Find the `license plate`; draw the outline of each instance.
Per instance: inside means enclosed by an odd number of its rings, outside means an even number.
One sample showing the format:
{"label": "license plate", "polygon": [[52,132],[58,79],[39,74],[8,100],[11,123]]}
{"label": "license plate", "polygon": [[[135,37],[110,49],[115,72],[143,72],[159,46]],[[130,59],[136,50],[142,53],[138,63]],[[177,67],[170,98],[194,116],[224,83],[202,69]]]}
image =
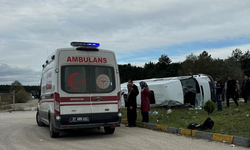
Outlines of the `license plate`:
{"label": "license plate", "polygon": [[70,122],[88,122],[89,121],[89,117],[71,117],[70,120]]}

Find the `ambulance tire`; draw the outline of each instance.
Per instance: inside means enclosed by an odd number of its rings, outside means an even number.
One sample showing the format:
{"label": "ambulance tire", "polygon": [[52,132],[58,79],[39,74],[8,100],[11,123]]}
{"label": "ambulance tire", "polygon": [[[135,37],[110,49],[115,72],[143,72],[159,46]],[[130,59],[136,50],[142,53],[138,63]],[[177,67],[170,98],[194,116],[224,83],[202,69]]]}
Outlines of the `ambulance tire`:
{"label": "ambulance tire", "polygon": [[50,132],[50,136],[51,138],[55,138],[59,137],[60,132],[56,132],[54,126],[53,127],[53,122],[50,116],[49,128]]}
{"label": "ambulance tire", "polygon": [[104,127],[104,130],[106,134],[113,134],[115,130],[115,127]]}
{"label": "ambulance tire", "polygon": [[36,114],[36,119],[37,125],[41,127],[46,125],[41,121],[41,119],[38,111]]}

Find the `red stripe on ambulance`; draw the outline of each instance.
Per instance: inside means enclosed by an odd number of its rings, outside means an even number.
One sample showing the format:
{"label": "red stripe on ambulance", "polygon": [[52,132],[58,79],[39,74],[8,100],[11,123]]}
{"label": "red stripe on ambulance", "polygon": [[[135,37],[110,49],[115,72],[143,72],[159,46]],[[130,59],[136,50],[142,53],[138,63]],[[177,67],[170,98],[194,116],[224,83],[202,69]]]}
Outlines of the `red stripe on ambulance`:
{"label": "red stripe on ambulance", "polygon": [[[94,98],[96,98],[96,95],[95,97],[91,97],[91,100],[90,97],[60,97],[60,102],[90,102],[90,101],[94,102],[98,101]],[[117,96],[100,96],[101,100],[99,101],[118,101]]]}
{"label": "red stripe on ambulance", "polygon": [[60,100],[62,102],[90,102],[90,97],[61,97]]}
{"label": "red stripe on ambulance", "polygon": [[72,104],[62,104],[59,106],[73,106],[86,105],[115,105],[116,104],[117,106],[118,103],[99,103],[85,104],[76,104],[70,103]]}

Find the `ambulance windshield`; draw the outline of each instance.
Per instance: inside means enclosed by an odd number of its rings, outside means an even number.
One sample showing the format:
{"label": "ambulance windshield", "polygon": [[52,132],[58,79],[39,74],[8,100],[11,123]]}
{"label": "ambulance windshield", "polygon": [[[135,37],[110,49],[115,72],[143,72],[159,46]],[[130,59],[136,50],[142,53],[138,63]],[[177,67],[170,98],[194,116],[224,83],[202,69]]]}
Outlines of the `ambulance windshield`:
{"label": "ambulance windshield", "polygon": [[112,92],[115,88],[115,79],[114,68],[105,66],[74,66],[70,65],[72,66],[62,66],[61,71],[61,86],[62,90],[68,93],[79,93],[77,94],[84,93],[107,93]]}

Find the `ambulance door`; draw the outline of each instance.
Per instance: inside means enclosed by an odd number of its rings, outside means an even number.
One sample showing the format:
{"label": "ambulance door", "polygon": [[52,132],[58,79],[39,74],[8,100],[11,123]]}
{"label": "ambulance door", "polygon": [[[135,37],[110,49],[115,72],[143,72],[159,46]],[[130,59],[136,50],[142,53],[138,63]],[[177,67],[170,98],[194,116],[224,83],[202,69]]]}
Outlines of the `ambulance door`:
{"label": "ambulance door", "polygon": [[60,65],[61,63],[60,72],[60,83],[61,87],[60,98],[60,108],[61,114],[71,118],[65,118],[62,120],[66,120],[65,125],[69,120],[71,124],[72,123],[86,123],[91,121],[91,113],[92,115],[90,96],[90,86],[92,86],[87,83],[88,77],[89,68],[87,60],[88,58],[88,52],[84,51],[65,51],[60,53]]}
{"label": "ambulance door", "polygon": [[119,100],[118,92],[120,95],[120,89],[118,90],[119,85],[118,84],[118,72],[116,72],[116,62],[114,54],[109,52],[100,51],[98,52],[89,52],[90,60],[89,64],[91,69],[90,74],[91,72],[91,79],[90,77],[91,87],[91,94],[92,120],[95,122],[113,122],[118,121],[118,98]]}

